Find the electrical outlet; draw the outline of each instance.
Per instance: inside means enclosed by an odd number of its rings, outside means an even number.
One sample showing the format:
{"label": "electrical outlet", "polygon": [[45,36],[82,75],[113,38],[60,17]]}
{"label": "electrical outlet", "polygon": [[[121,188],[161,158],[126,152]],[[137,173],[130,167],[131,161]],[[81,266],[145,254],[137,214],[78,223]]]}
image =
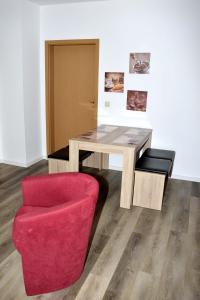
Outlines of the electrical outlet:
{"label": "electrical outlet", "polygon": [[110,102],[111,101],[107,100],[105,102],[105,107],[108,107],[106,108],[110,107]]}

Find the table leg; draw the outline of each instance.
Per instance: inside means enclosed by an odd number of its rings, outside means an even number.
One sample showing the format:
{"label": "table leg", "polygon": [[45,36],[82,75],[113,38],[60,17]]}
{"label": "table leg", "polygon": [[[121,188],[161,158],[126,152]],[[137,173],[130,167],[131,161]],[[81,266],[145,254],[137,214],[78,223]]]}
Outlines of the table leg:
{"label": "table leg", "polygon": [[136,160],[140,159],[139,158],[139,155],[142,155],[145,151],[147,148],[151,148],[151,144],[152,134],[150,134],[148,140],[146,142],[137,154],[137,159]]}
{"label": "table leg", "polygon": [[100,152],[95,152],[94,155],[96,159],[96,161],[94,165],[94,167],[98,168],[100,170],[104,169],[108,169],[109,167],[109,154]]}
{"label": "table leg", "polygon": [[151,134],[148,139],[148,140],[145,145],[143,151],[144,152],[147,148],[151,148],[151,146],[152,134]]}
{"label": "table leg", "polygon": [[79,170],[79,143],[77,141],[73,140],[69,140],[69,168],[71,172],[78,172]]}
{"label": "table leg", "polygon": [[122,173],[121,190],[120,203],[120,207],[130,209],[130,207],[132,203],[133,185],[134,176],[135,156],[135,149],[131,148],[125,148],[123,152],[123,168]]}
{"label": "table leg", "polygon": [[109,169],[109,154],[107,153],[101,153],[101,169]]}

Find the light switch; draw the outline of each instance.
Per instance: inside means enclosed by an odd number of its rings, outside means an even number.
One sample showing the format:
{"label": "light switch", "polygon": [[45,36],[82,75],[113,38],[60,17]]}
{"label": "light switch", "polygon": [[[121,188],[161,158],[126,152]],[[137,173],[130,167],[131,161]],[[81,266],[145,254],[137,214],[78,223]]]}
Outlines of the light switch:
{"label": "light switch", "polygon": [[110,102],[111,101],[107,100],[105,102],[105,107],[110,107]]}

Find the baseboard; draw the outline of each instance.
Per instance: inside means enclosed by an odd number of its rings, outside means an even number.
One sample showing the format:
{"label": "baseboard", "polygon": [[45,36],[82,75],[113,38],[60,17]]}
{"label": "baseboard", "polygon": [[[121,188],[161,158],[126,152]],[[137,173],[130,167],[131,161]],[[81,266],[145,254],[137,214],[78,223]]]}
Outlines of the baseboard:
{"label": "baseboard", "polygon": [[[200,178],[198,177],[194,177],[184,176],[175,174],[170,178],[175,179],[190,181],[195,182],[200,182]],[[109,165],[109,169],[118,171],[122,171],[122,167],[121,167],[114,165]]]}
{"label": "baseboard", "polygon": [[1,164],[2,163],[6,164],[11,165],[22,167],[26,167],[26,164],[25,163],[21,163],[13,161],[7,160],[2,160]]}
{"label": "baseboard", "polygon": [[[38,162],[43,159],[47,159],[47,157],[46,156],[42,156],[38,158],[37,158],[26,163],[22,163],[11,161],[5,160],[1,160],[0,158],[0,163],[4,163],[6,164],[13,165],[21,167],[29,167],[34,164]],[[175,174],[170,178],[174,179],[190,181],[195,182],[200,182],[200,178],[198,177],[194,177],[184,176]],[[109,165],[109,169],[118,171],[122,171],[122,167],[121,167],[114,165]]]}
{"label": "baseboard", "polygon": [[109,169],[111,170],[122,171],[122,167],[121,167],[114,165],[109,165]]}
{"label": "baseboard", "polygon": [[174,174],[176,175],[172,175],[172,177],[170,178],[175,179],[183,180],[195,182],[200,182],[200,178],[198,177],[191,177],[179,175]]}
{"label": "baseboard", "polygon": [[29,167],[34,164],[38,162],[43,159],[46,159],[46,157],[41,156],[41,157],[31,160],[25,163],[15,162],[16,161],[2,160],[0,162],[1,163],[12,165],[26,168]]}
{"label": "baseboard", "polygon": [[34,159],[26,163],[26,167],[29,167],[34,164],[44,159],[46,159],[46,157],[42,156],[41,157]]}

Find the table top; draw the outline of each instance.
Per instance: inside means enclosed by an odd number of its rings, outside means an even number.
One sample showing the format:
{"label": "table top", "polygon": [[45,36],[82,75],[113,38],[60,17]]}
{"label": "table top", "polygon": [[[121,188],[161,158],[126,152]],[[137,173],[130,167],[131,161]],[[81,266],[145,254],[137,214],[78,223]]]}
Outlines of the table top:
{"label": "table top", "polygon": [[71,139],[74,140],[84,142],[95,143],[109,145],[116,145],[130,147],[138,148],[139,147],[145,143],[151,135],[152,131],[152,129],[142,128],[131,127],[112,125],[101,125],[96,128],[89,131],[77,137]]}

